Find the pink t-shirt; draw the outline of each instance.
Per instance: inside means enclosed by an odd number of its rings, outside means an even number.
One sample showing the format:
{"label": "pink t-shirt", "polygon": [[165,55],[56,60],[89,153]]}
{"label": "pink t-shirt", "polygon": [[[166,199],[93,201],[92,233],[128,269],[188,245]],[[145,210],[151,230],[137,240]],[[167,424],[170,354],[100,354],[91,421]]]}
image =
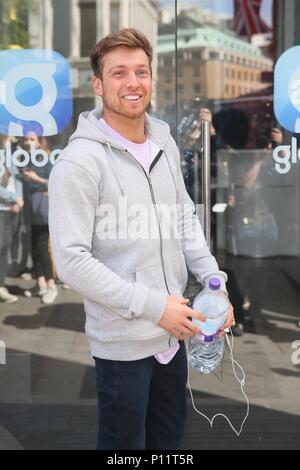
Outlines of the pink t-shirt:
{"label": "pink t-shirt", "polygon": [[146,137],[145,142],[141,144],[135,143],[125,138],[108,125],[106,121],[102,117],[100,121],[102,125],[105,129],[113,138],[113,139],[119,143],[134,156],[143,167],[147,174],[149,174],[149,170],[152,160],[151,155],[155,153],[155,146],[157,150],[156,155],[159,151],[159,148]]}
{"label": "pink t-shirt", "polygon": [[[106,121],[102,117],[100,120],[101,124],[105,129],[113,138],[113,139],[119,143],[135,157],[138,162],[142,165],[146,173],[149,174],[149,169],[152,162],[158,153],[160,149],[147,137],[144,143],[140,144],[135,143],[125,138],[108,125]],[[179,344],[176,345],[161,353],[155,355],[155,357],[159,363],[164,364],[168,363],[172,360],[179,348]]]}

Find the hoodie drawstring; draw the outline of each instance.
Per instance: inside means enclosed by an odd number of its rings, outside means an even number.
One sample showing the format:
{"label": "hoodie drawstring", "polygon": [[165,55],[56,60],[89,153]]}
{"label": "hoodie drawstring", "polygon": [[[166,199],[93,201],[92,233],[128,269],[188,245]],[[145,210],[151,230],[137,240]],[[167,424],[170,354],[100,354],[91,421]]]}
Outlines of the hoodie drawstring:
{"label": "hoodie drawstring", "polygon": [[[164,152],[164,155],[168,165],[173,181],[176,193],[177,196],[177,184],[176,179],[173,172],[170,161],[167,155],[166,156],[166,152]],[[176,172],[176,169],[175,170]]]}
{"label": "hoodie drawstring", "polygon": [[[108,148],[112,158],[108,158],[111,169],[119,187],[122,197],[125,197],[125,192],[120,182],[120,181],[115,163],[113,151],[111,147],[111,145],[109,141],[105,142]],[[177,183],[168,157],[167,156],[165,150],[163,153],[168,165],[171,174],[175,189],[177,195]]]}
{"label": "hoodie drawstring", "polygon": [[118,174],[114,160],[114,155],[110,144],[108,140],[106,143],[110,152],[111,156],[111,158],[108,158],[111,169],[114,176],[116,180],[123,198],[124,196],[125,198],[125,193],[123,188],[122,188]]}

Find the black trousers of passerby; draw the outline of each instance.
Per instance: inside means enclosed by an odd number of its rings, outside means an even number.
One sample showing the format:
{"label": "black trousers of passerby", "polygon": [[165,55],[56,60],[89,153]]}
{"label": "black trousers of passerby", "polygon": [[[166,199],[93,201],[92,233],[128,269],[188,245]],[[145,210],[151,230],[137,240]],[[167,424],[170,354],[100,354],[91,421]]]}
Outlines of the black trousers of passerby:
{"label": "black trousers of passerby", "polygon": [[48,225],[32,225],[32,255],[35,273],[36,277],[40,277],[44,276],[46,279],[48,281],[53,278],[52,264],[49,252],[49,229]]}
{"label": "black trousers of passerby", "polygon": [[144,359],[132,361],[118,361],[99,359],[95,358],[98,397],[99,419],[98,450],[137,450],[152,449],[169,450],[178,449],[183,436],[186,417],[186,400],[187,362],[185,346],[181,341],[180,348],[170,363],[165,365],[160,364],[153,356]]}
{"label": "black trousers of passerby", "polygon": [[244,300],[240,289],[238,284],[234,270],[226,268],[222,270],[224,270],[228,276],[227,287],[228,292],[230,300],[234,308],[234,313],[236,322],[243,324],[244,322],[244,315],[243,304]]}
{"label": "black trousers of passerby", "polygon": [[5,283],[5,279],[7,275],[8,263],[8,255],[11,242],[12,232],[12,213],[9,211],[0,211],[0,287],[3,287]]}

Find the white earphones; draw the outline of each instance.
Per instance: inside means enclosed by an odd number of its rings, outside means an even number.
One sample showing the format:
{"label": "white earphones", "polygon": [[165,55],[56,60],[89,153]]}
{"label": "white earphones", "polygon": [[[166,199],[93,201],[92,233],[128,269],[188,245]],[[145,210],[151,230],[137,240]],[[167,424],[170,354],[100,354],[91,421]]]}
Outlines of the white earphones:
{"label": "white earphones", "polygon": [[[188,358],[188,386],[190,394],[193,407],[196,412],[208,421],[211,427],[213,427],[214,422],[217,417],[223,417],[229,424],[231,428],[239,438],[243,430],[244,425],[249,416],[250,409],[250,405],[249,400],[244,390],[246,382],[246,375],[241,365],[235,360],[233,356],[234,343],[234,339],[231,328],[230,330],[232,340],[230,345],[230,340],[228,339],[228,335],[226,335],[226,340],[230,351],[229,358],[231,360],[233,373],[241,387],[241,391],[246,401],[247,406],[246,413],[239,430],[234,427],[230,420],[225,414],[221,413],[214,415],[211,419],[203,413],[199,411],[195,405],[190,383],[189,364]],[[238,367],[242,374],[242,378],[239,378],[236,371],[236,367]],[[186,344],[187,355],[188,353],[188,348]]]}

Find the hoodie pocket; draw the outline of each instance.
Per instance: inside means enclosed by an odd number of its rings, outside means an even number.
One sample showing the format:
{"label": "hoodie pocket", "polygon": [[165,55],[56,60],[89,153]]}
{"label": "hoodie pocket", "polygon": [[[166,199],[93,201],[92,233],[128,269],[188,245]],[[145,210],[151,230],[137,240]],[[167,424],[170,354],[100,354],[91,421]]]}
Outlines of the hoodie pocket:
{"label": "hoodie pocket", "polygon": [[150,266],[136,272],[136,281],[141,283],[148,287],[162,292],[166,292],[166,286],[162,268],[161,264],[155,264],[157,265]]}
{"label": "hoodie pocket", "polygon": [[[169,257],[164,260],[166,279],[169,290],[171,295],[182,296],[184,291],[185,291],[188,279],[188,274],[184,256],[182,252],[177,252],[176,254]],[[168,293],[163,270],[161,263],[153,266],[145,268],[136,272],[136,280],[150,288],[158,290],[165,293]]]}
{"label": "hoodie pocket", "polygon": [[187,283],[188,279],[188,274],[185,260],[184,256],[182,252],[178,252],[170,257],[165,261],[166,267],[166,271],[168,284],[171,295],[182,296],[186,288]]}
{"label": "hoodie pocket", "polygon": [[183,281],[183,291],[185,290],[188,282],[188,272],[186,263],[184,255],[181,252],[180,256],[180,260],[182,273]]}

